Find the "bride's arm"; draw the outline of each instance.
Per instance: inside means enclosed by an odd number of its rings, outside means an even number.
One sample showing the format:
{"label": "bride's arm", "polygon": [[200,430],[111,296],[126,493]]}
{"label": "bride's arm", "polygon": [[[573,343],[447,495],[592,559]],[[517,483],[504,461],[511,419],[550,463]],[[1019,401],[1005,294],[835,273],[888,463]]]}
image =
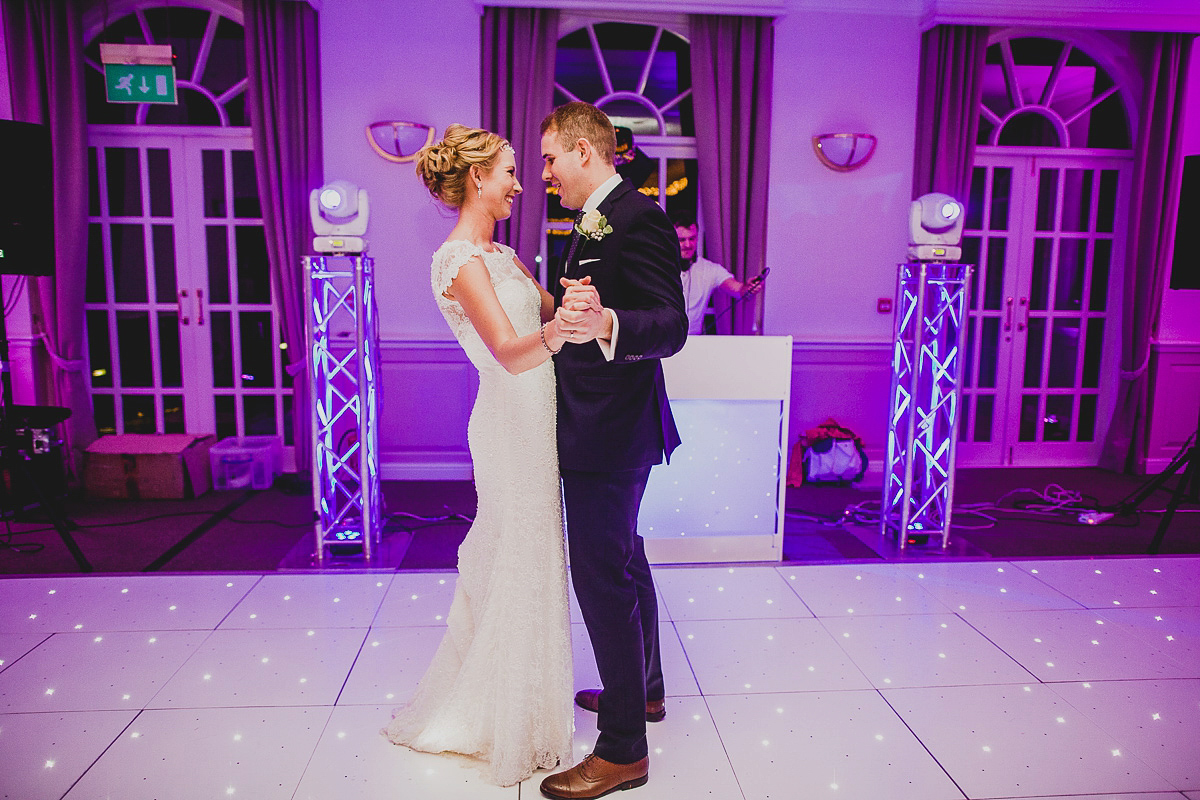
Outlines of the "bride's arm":
{"label": "bride's arm", "polygon": [[482,340],[502,366],[511,374],[518,374],[541,364],[550,358],[552,351],[558,352],[567,339],[560,330],[558,320],[552,317],[539,331],[525,336],[518,336],[497,297],[488,272],[481,259],[477,256],[468,260],[459,270],[446,295],[459,303]]}
{"label": "bride's arm", "polygon": [[517,265],[530,279],[539,291],[541,302],[541,318],[544,323],[554,318],[555,312],[554,296],[541,285],[519,258],[514,254],[513,259]]}

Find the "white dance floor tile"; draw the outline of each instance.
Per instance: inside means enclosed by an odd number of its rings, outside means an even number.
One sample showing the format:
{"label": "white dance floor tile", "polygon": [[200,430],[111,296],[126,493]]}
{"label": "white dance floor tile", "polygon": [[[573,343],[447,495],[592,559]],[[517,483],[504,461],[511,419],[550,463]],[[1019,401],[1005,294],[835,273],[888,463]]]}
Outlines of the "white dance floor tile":
{"label": "white dance floor tile", "polygon": [[217,630],[155,697],[149,708],[207,708],[253,706],[334,705],[367,632],[361,629],[315,628],[311,629]]}
{"label": "white dance floor tile", "polygon": [[60,633],[53,636],[0,673],[0,712],[35,712],[93,710],[135,711],[146,707],[188,659],[196,653],[210,634],[202,631],[176,631],[156,632],[135,631],[92,633]]}
{"label": "white dance floor tile", "polygon": [[1001,798],[1069,795],[1082,793],[1167,791],[1176,788],[1136,756],[1124,750],[1120,742],[1046,686],[1034,684],[1023,685],[958,687],[882,690],[882,695],[969,798]]}
{"label": "white dance floor tile", "polygon": [[1200,558],[1105,558],[1050,561],[1012,562],[1016,566],[1090,608],[1109,608],[1125,606],[1200,606]]}
{"label": "white dance floor tile", "polygon": [[962,795],[934,759],[875,691],[856,691],[709,697],[708,704],[746,798],[823,798],[849,800],[961,800]]}
{"label": "white dance floor tile", "polygon": [[951,610],[964,616],[978,612],[990,612],[1081,608],[1080,604],[1035,577],[1007,562],[980,562],[926,563],[897,564],[894,568],[911,577]]}
{"label": "white dance floor tile", "polygon": [[[668,692],[668,719],[650,726],[651,781],[628,798],[764,800],[777,797],[990,800],[1071,796],[1072,800],[1200,800],[1200,558],[1149,558],[796,566],[658,567],[662,653]],[[443,636],[456,574],[444,573],[97,576],[0,579],[0,797],[29,798],[395,798],[537,798],[541,773],[519,787],[490,787],[468,759],[415,753],[387,742],[378,731],[411,695]],[[590,644],[573,605],[576,688],[598,687]],[[595,716],[576,709],[576,756],[585,755],[595,738]]]}
{"label": "white dance floor tile", "polygon": [[818,617],[834,616],[895,614],[900,615],[947,613],[949,609],[915,581],[892,566],[881,564],[860,565],[832,565],[792,567],[779,567],[778,571],[810,610]]}
{"label": "white dance floor tile", "polygon": [[[723,800],[740,800],[743,796],[726,752],[726,745],[719,736],[708,708],[702,697],[668,699],[667,717],[660,722],[649,724],[647,733],[650,755],[650,781],[634,793],[620,796],[636,800],[676,800],[708,797]],[[574,748],[577,761],[592,751],[597,735],[595,714],[576,707]],[[537,775],[522,785],[522,798],[542,798],[538,786],[544,776]]]}
{"label": "white dance floor tile", "polygon": [[956,616],[948,614],[926,614],[913,616],[862,616],[822,619],[822,623],[876,688],[1022,683],[1032,680],[1031,674],[976,630]]}
{"label": "white dance floor tile", "polygon": [[1095,610],[1064,610],[1060,611],[1034,611],[1000,614],[973,614],[969,622],[1041,681],[1100,680],[1200,677],[1200,664],[1186,665],[1167,653],[1166,643],[1156,644],[1140,640],[1126,628],[1112,622]]}
{"label": "white dance floor tile", "polygon": [[251,798],[258,800],[287,800],[291,798],[330,715],[330,708],[252,708],[143,711],[66,796],[66,800],[118,797],[122,800],[155,800],[180,797]]}
{"label": "white dance floor tile", "polygon": [[74,711],[68,712],[0,714],[0,796],[14,800],[31,800],[43,798],[61,798],[66,792],[133,720],[137,712]]}
{"label": "white dance floor tile", "polygon": [[[380,733],[390,716],[391,706],[343,706],[334,710],[294,796],[296,800],[329,800],[333,798],[352,798],[356,800],[396,800],[403,798],[417,800],[473,800],[477,798],[496,798],[500,800],[517,800],[521,787],[496,787],[485,782],[476,763],[464,757],[421,753],[393,744]],[[526,796],[540,797],[535,788],[533,795]]]}
{"label": "white dance floor tile", "polygon": [[103,576],[36,578],[9,578],[0,580],[0,633],[84,631],[213,629],[223,619],[263,575],[173,575],[168,576]]}
{"label": "white dance floor tile", "polygon": [[389,711],[411,697],[445,634],[446,627],[374,628],[369,632],[338,700],[338,705],[359,704],[388,704]]}
{"label": "white dance floor tile", "polygon": [[1200,790],[1200,680],[1133,681],[1121,680],[1056,685],[1053,690],[1118,741],[1123,750],[1136,756],[1177,787]]}
{"label": "white dance floor tile", "polygon": [[736,694],[870,688],[869,682],[817,619],[748,620],[677,622],[676,626],[703,695]]}
{"label": "white dance floor tile", "polygon": [[393,576],[389,574],[328,574],[314,575],[281,574],[266,576],[245,596],[220,627],[224,629],[249,629],[315,627],[366,628],[372,624]]}
{"label": "white dance floor tile", "polygon": [[452,603],[457,574],[452,572],[432,573],[398,573],[392,577],[381,605],[375,618],[374,625],[380,627],[445,625],[447,613]]}
{"label": "white dance floor tile", "polygon": [[724,567],[716,568],[660,569],[654,573],[656,588],[665,601],[673,620],[705,620],[810,618],[814,615],[789,588],[782,576],[773,567]]}

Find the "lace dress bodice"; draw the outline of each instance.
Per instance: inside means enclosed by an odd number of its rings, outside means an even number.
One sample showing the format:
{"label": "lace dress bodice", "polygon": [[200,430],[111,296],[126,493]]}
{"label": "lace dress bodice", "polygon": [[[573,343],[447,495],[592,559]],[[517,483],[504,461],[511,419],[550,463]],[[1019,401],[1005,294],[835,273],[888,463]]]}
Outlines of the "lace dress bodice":
{"label": "lace dress bodice", "polygon": [[555,431],[555,384],[551,361],[513,376],[492,355],[457,301],[444,296],[462,265],[479,255],[487,269],[497,296],[519,337],[538,331],[542,301],[537,287],[517,264],[512,249],[500,244],[492,253],[465,241],[448,241],[434,254],[430,282],[439,309],[480,377],[479,390],[467,428],[478,501],[476,517],[458,552],[458,577],[444,637],[410,704],[398,710],[384,732],[393,742],[424,751],[460,753],[485,760],[488,778],[501,785],[512,785],[530,776],[533,770],[571,762],[573,683],[561,499]]}

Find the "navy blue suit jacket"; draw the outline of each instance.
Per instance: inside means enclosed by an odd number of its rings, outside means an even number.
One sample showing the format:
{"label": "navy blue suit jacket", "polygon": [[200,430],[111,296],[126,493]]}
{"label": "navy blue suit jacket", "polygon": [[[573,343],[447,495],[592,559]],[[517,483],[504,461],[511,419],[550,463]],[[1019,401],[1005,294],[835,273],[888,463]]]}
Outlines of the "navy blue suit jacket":
{"label": "navy blue suit jacket", "polygon": [[[559,273],[577,279],[589,274],[604,306],[613,310],[620,321],[614,360],[607,362],[595,341],[580,345],[567,343],[554,358],[557,381],[558,409],[557,435],[560,466],[565,469],[603,472],[629,470],[660,464],[681,442],[668,402],[660,360],[679,351],[686,341],[688,324],[681,283],[678,238],[665,212],[656,204],[623,180],[597,208],[614,230],[599,241],[582,237],[571,263],[562,265]],[[554,278],[555,303],[560,303],[564,290]]]}

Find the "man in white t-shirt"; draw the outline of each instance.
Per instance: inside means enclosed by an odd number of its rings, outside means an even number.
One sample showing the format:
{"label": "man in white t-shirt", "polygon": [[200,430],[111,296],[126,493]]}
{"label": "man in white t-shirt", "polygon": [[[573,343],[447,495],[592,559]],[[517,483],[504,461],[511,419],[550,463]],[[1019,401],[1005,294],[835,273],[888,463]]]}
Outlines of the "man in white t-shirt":
{"label": "man in white t-shirt", "polygon": [[718,289],[736,298],[756,293],[762,288],[761,278],[756,278],[744,283],[738,280],[723,266],[697,255],[698,243],[698,226],[693,214],[686,211],[677,211],[670,216],[679,240],[682,270],[681,277],[689,322],[689,334],[704,334],[704,318],[712,293]]}

